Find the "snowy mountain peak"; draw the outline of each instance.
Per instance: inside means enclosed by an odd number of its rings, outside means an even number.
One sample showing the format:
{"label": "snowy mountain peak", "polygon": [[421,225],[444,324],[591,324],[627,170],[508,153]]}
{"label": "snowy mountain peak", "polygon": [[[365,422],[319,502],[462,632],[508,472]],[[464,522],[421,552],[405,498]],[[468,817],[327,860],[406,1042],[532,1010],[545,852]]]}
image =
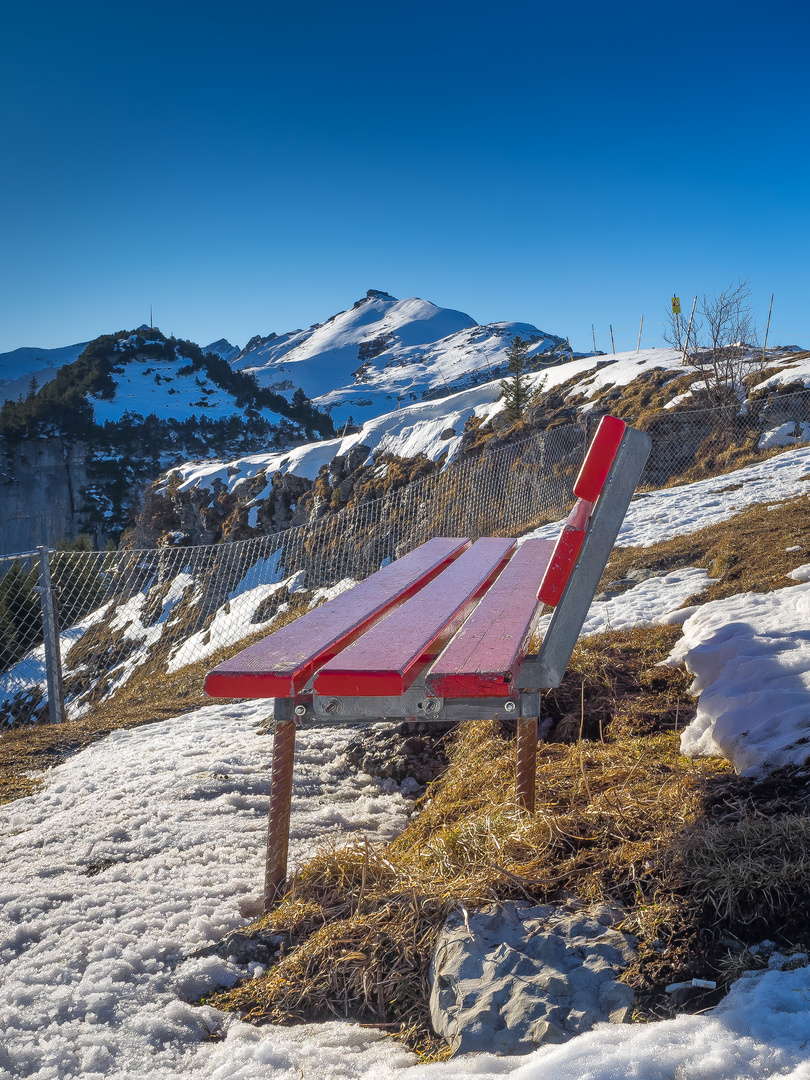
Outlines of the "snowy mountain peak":
{"label": "snowy mountain peak", "polygon": [[234,359],[240,354],[241,350],[238,346],[232,345],[227,339],[221,338],[203,348],[203,353],[212,353],[219,356],[229,362]]}
{"label": "snowy mountain peak", "polygon": [[237,369],[249,371],[261,385],[289,397],[299,385],[318,407],[330,411],[338,425],[352,418],[359,423],[408,403],[443,395],[502,376],[506,350],[517,332],[530,341],[532,357],[560,346],[565,339],[544,332],[531,324],[501,322],[482,327],[467,313],[442,307],[416,296],[401,300],[381,290],[371,289],[350,308],[304,330],[253,338],[231,364]]}
{"label": "snowy mountain peak", "polygon": [[358,301],[353,305],[355,308],[369,300],[373,299],[396,301],[395,297],[382,290],[368,289],[366,295],[366,297]]}

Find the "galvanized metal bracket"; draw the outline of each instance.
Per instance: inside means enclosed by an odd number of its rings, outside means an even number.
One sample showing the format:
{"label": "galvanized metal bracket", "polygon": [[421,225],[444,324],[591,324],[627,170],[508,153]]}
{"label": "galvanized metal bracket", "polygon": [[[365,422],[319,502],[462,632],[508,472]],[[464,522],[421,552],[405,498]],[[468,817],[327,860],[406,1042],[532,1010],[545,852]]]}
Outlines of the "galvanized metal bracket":
{"label": "galvanized metal bracket", "polygon": [[526,658],[517,680],[518,688],[552,688],[560,685],[597,588],[647,460],[652,445],[648,434],[628,427],[614,460],[592,518],[579,558],[553,615],[537,655]]}

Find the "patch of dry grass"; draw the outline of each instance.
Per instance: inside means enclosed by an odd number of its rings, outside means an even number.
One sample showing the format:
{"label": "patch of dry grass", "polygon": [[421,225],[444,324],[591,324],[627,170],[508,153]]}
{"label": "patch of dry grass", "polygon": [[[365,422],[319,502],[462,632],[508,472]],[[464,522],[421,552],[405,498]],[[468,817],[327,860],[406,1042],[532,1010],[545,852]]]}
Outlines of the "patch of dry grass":
{"label": "patch of dry grass", "polygon": [[727,926],[754,926],[766,933],[772,926],[793,922],[789,932],[795,932],[797,912],[803,925],[806,921],[805,909],[810,887],[810,815],[792,813],[775,818],[759,815],[735,821],[709,821],[687,833],[671,854],[690,897],[704,906],[706,922],[713,920]]}
{"label": "patch of dry grass", "polygon": [[320,854],[298,873],[281,903],[253,927],[253,934],[287,933],[294,947],[268,974],[211,999],[217,1007],[239,1010],[256,1023],[344,1016],[383,1024],[431,1058],[442,1047],[430,1029],[428,969],[438,933],[448,913],[459,904],[472,908],[499,899],[551,902],[574,895],[587,903],[608,900],[625,904],[649,937],[678,912],[674,897],[660,901],[662,858],[683,831],[699,819],[707,784],[728,771],[727,763],[715,761],[700,769],[679,756],[675,735],[663,734],[598,742],[540,744],[537,774],[537,812],[528,815],[513,802],[514,742],[501,736],[492,722],[462,724],[450,749],[451,763],[447,773],[431,786],[406,830],[387,846],[357,845]]}

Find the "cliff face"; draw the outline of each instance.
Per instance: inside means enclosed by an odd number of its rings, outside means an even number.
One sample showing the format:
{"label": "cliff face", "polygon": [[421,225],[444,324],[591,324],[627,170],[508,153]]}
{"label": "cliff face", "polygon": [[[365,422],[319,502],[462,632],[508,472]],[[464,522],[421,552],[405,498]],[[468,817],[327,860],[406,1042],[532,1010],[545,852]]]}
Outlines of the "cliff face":
{"label": "cliff face", "polygon": [[31,550],[41,544],[53,543],[63,538],[72,539],[87,528],[82,527],[81,512],[88,486],[87,469],[89,449],[83,444],[65,442],[60,437],[31,439],[13,445],[0,441],[0,555]]}

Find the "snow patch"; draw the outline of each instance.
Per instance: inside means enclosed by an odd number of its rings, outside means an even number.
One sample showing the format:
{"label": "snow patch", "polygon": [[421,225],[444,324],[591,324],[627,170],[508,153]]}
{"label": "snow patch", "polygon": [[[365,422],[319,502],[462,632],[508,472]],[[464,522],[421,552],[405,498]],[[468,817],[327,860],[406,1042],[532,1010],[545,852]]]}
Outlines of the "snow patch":
{"label": "snow patch", "polygon": [[810,584],[792,586],[766,594],[747,593],[704,604],[683,624],[684,635],[666,661],[671,667],[683,663],[695,677],[689,692],[699,696],[697,716],[681,735],[681,751],[688,756],[721,756],[730,760],[741,775],[760,776],[787,764],[802,765],[810,755],[810,633],[804,628],[810,625]]}

